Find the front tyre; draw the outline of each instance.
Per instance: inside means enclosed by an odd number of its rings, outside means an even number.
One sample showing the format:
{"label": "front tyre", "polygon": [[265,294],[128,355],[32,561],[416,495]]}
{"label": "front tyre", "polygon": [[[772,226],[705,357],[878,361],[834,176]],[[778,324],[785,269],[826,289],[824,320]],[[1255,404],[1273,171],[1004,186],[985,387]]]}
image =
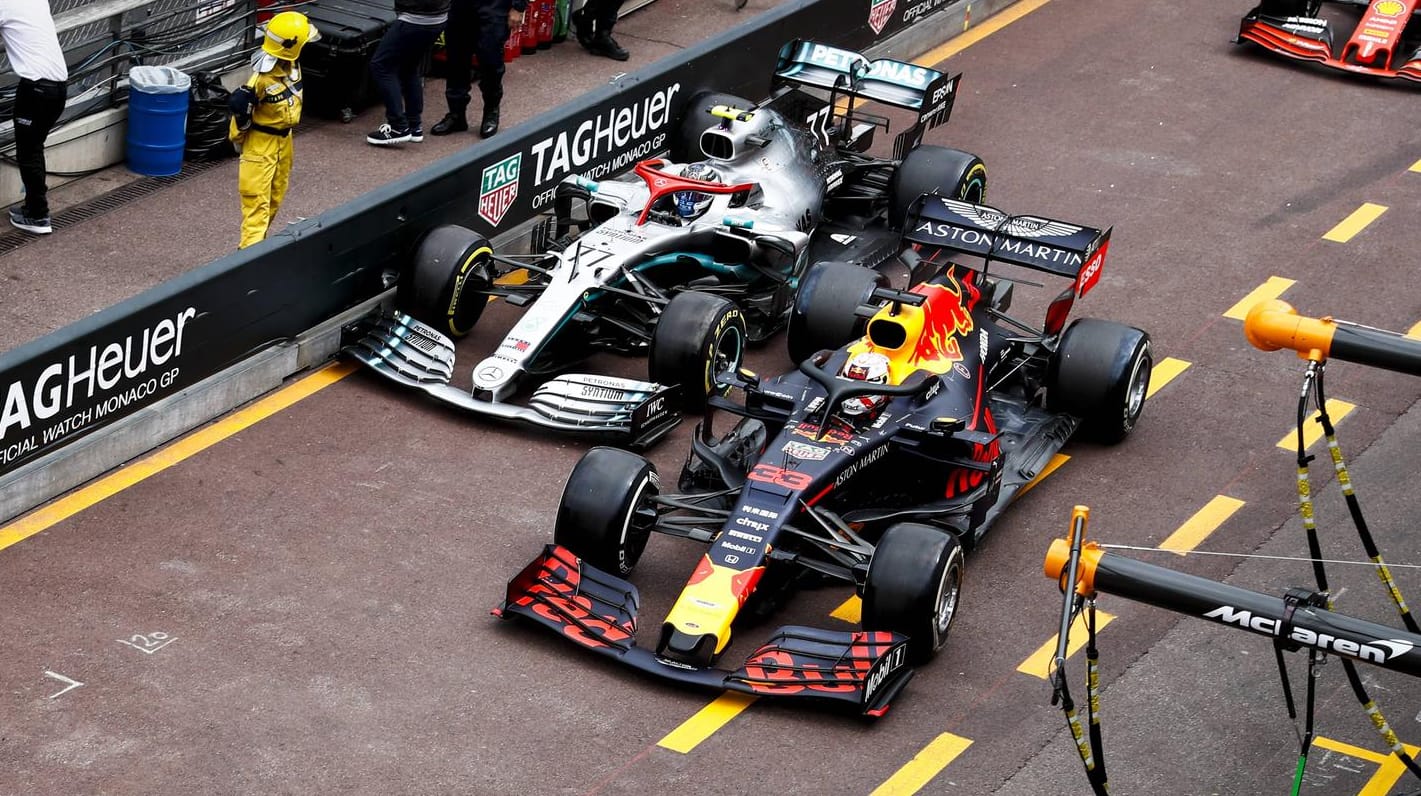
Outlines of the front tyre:
{"label": "front tyre", "polygon": [[644,550],[657,517],[654,500],[658,494],[658,483],[654,465],[641,456],[617,448],[597,447],[590,450],[580,459],[569,477],[560,500],[554,532],[554,541],[595,567],[622,577],[629,576]]}
{"label": "front tyre", "polygon": [[697,412],[703,410],[710,395],[724,395],[731,387],[720,376],[738,369],[743,363],[748,336],[744,315],[735,304],[724,298],[707,293],[690,291],[676,294],[663,311],[654,329],[649,354],[649,375],[652,381],[680,387],[683,404],[688,411]]}
{"label": "front tyre", "polygon": [[850,263],[834,262],[820,262],[811,267],[799,284],[787,329],[787,346],[790,357],[796,363],[801,363],[820,350],[840,348],[863,334],[864,320],[855,314],[858,307],[870,302],[875,289],[887,284],[886,278],[875,270]]}
{"label": "front tyre", "polygon": [[1151,342],[1147,332],[1127,325],[1084,317],[1072,323],[1063,334],[1060,345],[1049,366],[1047,385],[1048,409],[1078,416],[1082,421],[1082,432],[1096,441],[1108,444],[1120,442],[1133,431],[1143,410],[1153,364]]}
{"label": "front tyre", "polygon": [[416,253],[412,271],[399,292],[398,303],[406,313],[456,339],[465,336],[472,330],[487,303],[486,290],[491,286],[493,271],[493,249],[487,238],[462,226],[447,225],[433,229],[421,241]]}
{"label": "front tyre", "polygon": [[897,523],[888,528],[877,545],[870,561],[864,588],[861,620],[864,630],[888,630],[908,636],[908,656],[914,665],[921,665],[932,659],[945,644],[959,605],[964,572],[964,553],[956,537],[946,531],[917,523]]}

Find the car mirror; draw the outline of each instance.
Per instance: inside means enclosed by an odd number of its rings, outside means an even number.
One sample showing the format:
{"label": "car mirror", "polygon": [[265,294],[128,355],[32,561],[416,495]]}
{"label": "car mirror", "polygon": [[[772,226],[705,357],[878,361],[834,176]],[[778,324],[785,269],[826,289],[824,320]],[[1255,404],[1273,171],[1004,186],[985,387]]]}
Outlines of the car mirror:
{"label": "car mirror", "polygon": [[937,417],[931,422],[930,427],[932,432],[944,434],[954,434],[964,430],[966,426],[966,422],[964,419],[951,417]]}

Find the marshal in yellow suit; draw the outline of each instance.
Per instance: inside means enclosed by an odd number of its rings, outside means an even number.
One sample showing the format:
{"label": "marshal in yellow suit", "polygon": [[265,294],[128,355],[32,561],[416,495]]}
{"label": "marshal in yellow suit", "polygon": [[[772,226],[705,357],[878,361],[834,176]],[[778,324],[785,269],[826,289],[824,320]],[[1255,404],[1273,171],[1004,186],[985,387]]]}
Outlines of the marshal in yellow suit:
{"label": "marshal in yellow suit", "polygon": [[262,49],[253,60],[253,76],[233,93],[230,106],[233,115],[228,135],[241,152],[238,181],[243,213],[240,247],[244,248],[264,239],[271,221],[276,214],[288,187],[293,158],[292,133],[300,118],[302,110],[301,70],[296,61],[304,44],[319,39],[319,34],[303,14],[295,12],[285,12],[275,15],[264,28]]}

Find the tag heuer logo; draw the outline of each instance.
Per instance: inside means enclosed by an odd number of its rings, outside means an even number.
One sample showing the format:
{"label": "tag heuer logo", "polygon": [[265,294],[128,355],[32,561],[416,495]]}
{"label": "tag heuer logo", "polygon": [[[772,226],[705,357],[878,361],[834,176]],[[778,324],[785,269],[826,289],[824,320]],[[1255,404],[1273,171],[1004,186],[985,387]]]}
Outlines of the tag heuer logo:
{"label": "tag heuer logo", "polygon": [[478,207],[478,216],[497,227],[517,197],[520,174],[521,152],[488,167],[482,173]]}
{"label": "tag heuer logo", "polygon": [[875,34],[881,34],[897,6],[897,0],[871,0],[868,22]]}

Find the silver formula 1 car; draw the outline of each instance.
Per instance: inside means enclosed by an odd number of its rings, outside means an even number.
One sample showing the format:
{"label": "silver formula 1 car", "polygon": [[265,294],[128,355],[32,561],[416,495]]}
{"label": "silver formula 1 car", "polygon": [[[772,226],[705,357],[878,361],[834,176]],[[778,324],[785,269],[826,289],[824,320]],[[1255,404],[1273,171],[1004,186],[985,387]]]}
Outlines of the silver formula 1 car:
{"label": "silver formula 1 car", "polygon": [[[727,94],[700,93],[690,101],[671,143],[672,161],[656,159],[639,162],[630,175],[598,182],[571,175],[556,188],[553,214],[535,227],[531,256],[496,255],[487,239],[461,226],[438,227],[425,237],[402,283],[396,312],[368,318],[344,350],[377,372],[465,410],[561,431],[590,433],[616,444],[645,448],[675,426],[682,410],[702,407],[707,397],[729,389],[715,375],[736,370],[748,344],[764,340],[787,323],[800,276],[811,263],[825,258],[872,268],[894,260],[909,205],[929,191],[980,202],[986,190],[983,161],[963,151],[920,145],[924,131],[948,121],[959,77],[898,61],[878,60],[812,42],[794,41],[781,52],[771,97],[759,105]],[[528,309],[493,352],[473,367],[471,390],[453,387],[454,339],[470,332],[492,295]],[[649,381],[565,372],[593,352],[648,353]],[[868,155],[875,131],[889,127],[889,119],[856,109],[861,98],[913,111],[916,119],[896,140],[892,158]],[[511,402],[534,380],[539,383],[525,402]],[[510,285],[508,276],[527,272],[527,281]]]}

